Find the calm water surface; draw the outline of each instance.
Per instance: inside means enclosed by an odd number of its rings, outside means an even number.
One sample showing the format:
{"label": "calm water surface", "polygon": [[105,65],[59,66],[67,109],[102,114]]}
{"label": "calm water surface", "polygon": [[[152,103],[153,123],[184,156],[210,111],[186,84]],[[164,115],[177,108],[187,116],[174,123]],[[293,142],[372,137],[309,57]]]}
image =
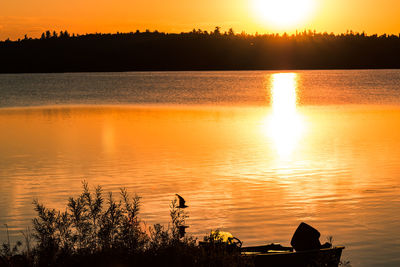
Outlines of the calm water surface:
{"label": "calm water surface", "polygon": [[[8,223],[12,240],[21,239],[19,232],[27,226],[34,215],[31,204],[34,197],[52,208],[64,208],[68,196],[80,194],[82,179],[93,185],[101,184],[106,191],[117,192],[121,185],[142,196],[142,218],[148,223],[167,223],[169,219],[169,204],[175,193],[181,194],[188,202],[190,233],[200,237],[215,228],[228,230],[250,245],[278,242],[287,245],[298,224],[304,220],[320,230],[323,243],[328,236],[333,236],[335,244],[346,245],[344,256],[354,266],[400,266],[400,70],[380,70],[376,71],[331,71],[269,72],[197,72],[44,74],[0,75],[0,225]],[[0,238],[6,240],[5,230],[1,227]]]}

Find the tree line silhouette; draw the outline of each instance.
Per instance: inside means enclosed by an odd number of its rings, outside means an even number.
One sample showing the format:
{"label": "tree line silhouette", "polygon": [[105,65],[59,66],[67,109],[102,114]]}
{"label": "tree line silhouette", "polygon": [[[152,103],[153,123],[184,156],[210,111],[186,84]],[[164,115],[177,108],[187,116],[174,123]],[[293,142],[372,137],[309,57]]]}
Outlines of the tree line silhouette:
{"label": "tree line silhouette", "polygon": [[220,27],[216,27],[214,31],[209,32],[196,29],[190,32],[183,32],[179,34],[153,31],[107,34],[99,33],[79,35],[71,34],[66,31],[56,32],[45,31],[40,38],[33,39],[25,35],[24,39],[13,41],[8,40],[0,42],[0,73],[47,72],[115,71],[214,70],[257,70],[280,69],[354,69],[377,68],[400,68],[400,35],[370,35],[349,31],[345,34],[319,33],[310,30],[291,34],[257,34],[235,33],[232,28],[223,33]]}

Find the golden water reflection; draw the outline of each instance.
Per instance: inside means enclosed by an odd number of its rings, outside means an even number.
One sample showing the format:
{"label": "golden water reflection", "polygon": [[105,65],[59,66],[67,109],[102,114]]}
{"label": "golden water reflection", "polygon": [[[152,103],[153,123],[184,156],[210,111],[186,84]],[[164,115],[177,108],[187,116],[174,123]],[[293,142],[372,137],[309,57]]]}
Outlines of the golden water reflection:
{"label": "golden water reflection", "polygon": [[288,159],[291,155],[303,134],[305,129],[305,125],[303,120],[297,109],[298,98],[297,95],[297,90],[298,74],[294,73],[277,73],[272,75],[270,88],[271,92],[272,110],[270,114],[266,116],[263,126],[266,134],[271,140],[275,147],[278,156],[283,159]]}
{"label": "golden water reflection", "polygon": [[[400,149],[400,108],[394,107],[301,107],[296,107],[296,75],[280,74],[271,79],[272,107],[257,108],[253,107],[144,107],[58,107],[0,110],[0,225],[7,223],[15,239],[35,214],[32,208],[32,199],[37,198],[51,208],[63,209],[69,196],[78,196],[83,179],[91,185],[103,185],[105,192],[111,191],[117,194],[120,187],[125,187],[132,193],[138,193],[142,198],[141,218],[149,225],[169,222],[169,205],[176,192],[184,196],[190,207],[189,232],[200,238],[211,230],[218,229],[230,231],[245,241],[247,246],[276,242],[288,244],[298,222],[305,221],[319,229],[322,235],[335,235],[336,244],[348,245],[351,262],[363,261],[368,263],[380,256],[376,245],[392,249],[395,256],[400,218]],[[5,240],[7,234],[0,228],[0,240]],[[260,132],[260,122],[264,122],[265,128]]]}

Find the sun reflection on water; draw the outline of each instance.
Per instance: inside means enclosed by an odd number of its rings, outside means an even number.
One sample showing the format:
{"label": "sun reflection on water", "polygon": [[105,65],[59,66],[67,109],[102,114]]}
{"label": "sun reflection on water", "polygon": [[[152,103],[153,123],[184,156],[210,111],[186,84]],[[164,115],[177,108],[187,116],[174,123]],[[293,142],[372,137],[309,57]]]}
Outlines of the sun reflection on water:
{"label": "sun reflection on water", "polygon": [[297,95],[297,74],[293,73],[277,73],[272,75],[271,86],[272,110],[270,114],[266,117],[265,128],[267,134],[275,146],[277,154],[280,158],[287,159],[291,156],[295,148],[305,129],[303,120],[297,109],[298,98]]}

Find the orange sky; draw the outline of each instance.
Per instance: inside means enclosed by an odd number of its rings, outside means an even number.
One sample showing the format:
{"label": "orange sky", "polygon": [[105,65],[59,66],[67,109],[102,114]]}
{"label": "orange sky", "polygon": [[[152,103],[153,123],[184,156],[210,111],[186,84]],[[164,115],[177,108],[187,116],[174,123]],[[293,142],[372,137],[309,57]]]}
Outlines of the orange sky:
{"label": "orange sky", "polygon": [[6,0],[0,0],[0,40],[21,38],[26,34],[32,37],[38,37],[44,30],[67,30],[72,33],[107,32],[129,32],[138,29],[142,31],[146,29],[173,32],[189,31],[194,28],[200,28],[204,30],[211,30],[218,25],[225,31],[231,27],[238,32],[245,31],[249,33],[281,32],[285,31],[292,32],[296,30],[311,29],[330,32],[341,33],[347,30],[364,31],[369,34],[378,33],[400,33],[400,0],[312,0],[317,3],[310,15],[303,21],[289,27],[279,27],[259,18],[263,11],[257,13],[254,8],[253,0],[196,0],[147,0],[143,1],[131,0]]}

